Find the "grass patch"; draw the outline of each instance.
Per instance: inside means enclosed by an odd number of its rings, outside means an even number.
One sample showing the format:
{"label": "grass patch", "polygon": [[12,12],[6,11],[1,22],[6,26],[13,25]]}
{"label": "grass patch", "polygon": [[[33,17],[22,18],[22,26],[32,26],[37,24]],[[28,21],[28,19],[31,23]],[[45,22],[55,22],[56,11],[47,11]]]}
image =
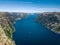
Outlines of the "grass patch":
{"label": "grass patch", "polygon": [[4,29],[6,36],[9,36],[7,37],[11,39],[12,37],[11,38],[12,34],[9,32],[11,31],[5,30]]}

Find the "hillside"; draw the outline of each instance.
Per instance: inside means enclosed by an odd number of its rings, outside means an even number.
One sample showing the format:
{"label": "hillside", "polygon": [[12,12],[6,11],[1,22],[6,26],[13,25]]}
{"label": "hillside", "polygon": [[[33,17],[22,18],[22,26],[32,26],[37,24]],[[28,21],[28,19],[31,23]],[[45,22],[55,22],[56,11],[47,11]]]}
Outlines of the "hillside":
{"label": "hillside", "polygon": [[17,21],[15,20],[20,20],[24,17],[26,17],[27,13],[20,13],[8,12],[0,12],[0,45],[15,45],[15,41],[13,39],[13,34],[15,31],[14,26],[13,28],[13,24]]}
{"label": "hillside", "polygon": [[42,13],[38,14],[38,15],[36,19],[37,21],[47,28],[54,32],[58,34],[60,34],[60,12],[46,12]]}

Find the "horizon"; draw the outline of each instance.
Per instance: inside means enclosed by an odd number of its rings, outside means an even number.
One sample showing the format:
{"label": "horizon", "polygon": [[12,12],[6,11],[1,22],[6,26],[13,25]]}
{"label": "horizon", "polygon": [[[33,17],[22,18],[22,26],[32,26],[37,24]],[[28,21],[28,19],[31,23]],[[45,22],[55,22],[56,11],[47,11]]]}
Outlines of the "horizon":
{"label": "horizon", "polygon": [[[38,11],[37,10],[35,11],[33,10],[33,11],[30,11],[28,12],[27,10],[25,11],[22,10],[22,11],[16,11],[14,10],[14,11],[7,11],[5,10],[5,11],[0,11],[0,12],[18,12],[18,13],[43,13],[43,12],[60,12],[60,9],[57,9],[57,8],[49,8],[49,9],[48,8],[41,8],[41,10]],[[53,9],[53,11],[48,11]],[[45,10],[44,9],[45,9]],[[47,10],[46,9],[47,9]],[[46,11],[45,11],[46,10]]]}

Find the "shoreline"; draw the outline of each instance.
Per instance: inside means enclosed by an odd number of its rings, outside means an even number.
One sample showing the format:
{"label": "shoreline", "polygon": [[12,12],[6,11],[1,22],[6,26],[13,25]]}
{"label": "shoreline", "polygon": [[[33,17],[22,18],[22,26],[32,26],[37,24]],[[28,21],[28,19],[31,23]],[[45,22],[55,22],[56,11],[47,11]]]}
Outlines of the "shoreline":
{"label": "shoreline", "polygon": [[49,29],[56,34],[60,34],[60,32],[54,30],[49,28],[50,27],[44,26],[48,29]]}
{"label": "shoreline", "polygon": [[49,27],[46,26],[38,22],[40,24],[46,28],[50,30],[54,33],[56,34],[60,34],[60,32],[54,30],[49,28]]}
{"label": "shoreline", "polygon": [[[12,34],[12,38],[14,41],[15,43],[15,40],[13,38],[13,34],[15,33],[16,29],[15,29],[14,25],[16,22],[17,21],[21,19],[16,19],[16,21],[14,21],[14,23],[12,25],[14,29],[13,33]],[[16,45],[16,43],[14,44]]]}

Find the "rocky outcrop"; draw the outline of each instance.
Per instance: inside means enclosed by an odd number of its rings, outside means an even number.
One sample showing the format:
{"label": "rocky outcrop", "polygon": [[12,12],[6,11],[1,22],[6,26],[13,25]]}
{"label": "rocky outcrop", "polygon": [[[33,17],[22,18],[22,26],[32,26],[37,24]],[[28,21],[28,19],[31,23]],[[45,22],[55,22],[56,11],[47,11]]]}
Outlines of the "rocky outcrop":
{"label": "rocky outcrop", "polygon": [[56,32],[54,33],[60,34],[60,12],[46,12],[42,13],[38,14],[38,15],[36,19],[36,20],[44,26],[49,29],[51,29],[51,31]]}
{"label": "rocky outcrop", "polygon": [[15,45],[15,42],[13,40],[8,38],[5,33],[2,27],[1,26],[0,24],[0,45]]}
{"label": "rocky outcrop", "polygon": [[14,40],[13,39],[13,33],[15,32],[15,28],[14,30],[13,24],[17,21],[15,20],[20,20],[30,14],[26,13],[20,13],[16,12],[18,13],[14,12],[16,13],[12,12],[0,12],[0,45],[16,45]]}
{"label": "rocky outcrop", "polygon": [[15,43],[12,37],[13,37],[13,35],[14,29],[12,24],[8,17],[5,15],[5,13],[0,12],[0,45],[15,45]]}

